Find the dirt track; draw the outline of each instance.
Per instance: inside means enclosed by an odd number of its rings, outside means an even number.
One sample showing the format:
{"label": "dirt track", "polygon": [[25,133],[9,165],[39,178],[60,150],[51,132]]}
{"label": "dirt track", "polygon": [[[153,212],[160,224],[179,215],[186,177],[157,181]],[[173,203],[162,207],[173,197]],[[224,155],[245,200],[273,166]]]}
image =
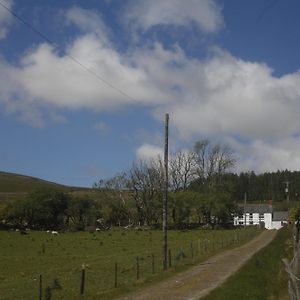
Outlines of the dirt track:
{"label": "dirt track", "polygon": [[263,232],[258,236],[243,246],[233,249],[225,251],[190,269],[152,286],[122,297],[118,300],[161,300],[182,300],[186,299],[190,300],[199,299],[207,294],[212,290],[219,286],[229,277],[234,273],[258,251],[271,242],[278,231],[275,230]]}

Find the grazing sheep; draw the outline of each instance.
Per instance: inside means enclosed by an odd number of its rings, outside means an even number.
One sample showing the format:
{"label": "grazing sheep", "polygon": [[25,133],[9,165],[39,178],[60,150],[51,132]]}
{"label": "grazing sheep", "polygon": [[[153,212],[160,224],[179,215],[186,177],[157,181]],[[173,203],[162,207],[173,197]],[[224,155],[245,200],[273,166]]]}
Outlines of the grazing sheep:
{"label": "grazing sheep", "polygon": [[56,231],[52,231],[52,233],[51,231],[52,235],[56,235],[60,234]]}
{"label": "grazing sheep", "polygon": [[95,232],[100,232],[101,231],[100,228],[97,227],[95,230],[97,231]]}

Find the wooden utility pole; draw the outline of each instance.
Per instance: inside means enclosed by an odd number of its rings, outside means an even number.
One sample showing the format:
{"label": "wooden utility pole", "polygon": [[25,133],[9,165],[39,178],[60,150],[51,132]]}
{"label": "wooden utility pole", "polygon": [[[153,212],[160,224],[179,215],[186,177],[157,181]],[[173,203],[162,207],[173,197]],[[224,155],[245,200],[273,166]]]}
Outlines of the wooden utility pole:
{"label": "wooden utility pole", "polygon": [[246,229],[246,204],[247,198],[247,194],[245,191],[244,198],[244,229]]}
{"label": "wooden utility pole", "polygon": [[286,200],[288,208],[289,208],[289,187],[290,181],[286,181],[284,182],[286,186],[285,188]]}
{"label": "wooden utility pole", "polygon": [[169,114],[165,114],[165,135],[164,156],[164,166],[165,184],[164,188],[163,207],[163,232],[164,236],[163,241],[163,269],[166,270],[168,265],[168,246],[167,225],[168,205],[168,139],[169,119]]}

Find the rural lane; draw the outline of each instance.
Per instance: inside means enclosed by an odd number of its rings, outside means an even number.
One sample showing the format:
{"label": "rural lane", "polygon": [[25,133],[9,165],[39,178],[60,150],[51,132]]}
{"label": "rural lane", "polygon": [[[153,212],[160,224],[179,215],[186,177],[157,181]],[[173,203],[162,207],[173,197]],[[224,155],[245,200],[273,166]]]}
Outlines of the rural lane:
{"label": "rural lane", "polygon": [[213,257],[186,271],[177,274],[157,284],[119,298],[119,300],[161,300],[195,300],[207,295],[211,291],[221,285],[229,277],[233,274],[244,264],[258,251],[270,243],[278,232],[275,230],[266,230],[246,244],[236,248],[227,250]]}

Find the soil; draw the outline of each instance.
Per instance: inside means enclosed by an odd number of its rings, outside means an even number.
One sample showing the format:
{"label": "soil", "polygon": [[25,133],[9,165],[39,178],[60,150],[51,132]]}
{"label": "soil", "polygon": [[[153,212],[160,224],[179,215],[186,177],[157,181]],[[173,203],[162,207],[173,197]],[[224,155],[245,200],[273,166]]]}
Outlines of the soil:
{"label": "soil", "polygon": [[119,300],[161,300],[194,300],[199,299],[205,296],[214,289],[220,286],[257,252],[271,242],[274,238],[277,232],[276,230],[265,230],[259,235],[247,243],[237,248],[227,250],[213,257],[186,271],[179,273],[172,277],[152,286],[146,288],[119,298]]}

